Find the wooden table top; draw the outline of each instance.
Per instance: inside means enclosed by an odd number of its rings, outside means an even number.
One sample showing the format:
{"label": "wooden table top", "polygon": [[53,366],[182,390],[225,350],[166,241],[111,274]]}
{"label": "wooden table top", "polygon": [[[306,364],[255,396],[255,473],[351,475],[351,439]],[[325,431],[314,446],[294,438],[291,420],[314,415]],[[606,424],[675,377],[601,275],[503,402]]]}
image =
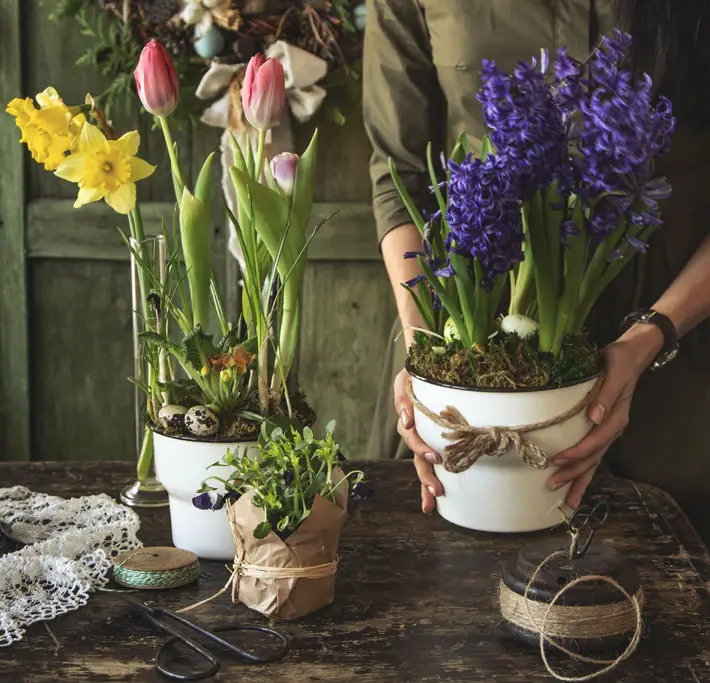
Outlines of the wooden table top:
{"label": "wooden table top", "polygon": [[[395,683],[451,681],[457,683],[534,683],[553,680],[545,673],[538,651],[510,640],[500,626],[496,595],[500,566],[532,536],[483,534],[460,529],[435,516],[420,513],[419,490],[411,463],[400,461],[358,462],[376,489],[372,500],[355,505],[341,541],[341,565],[337,576],[335,604],[298,622],[278,623],[277,628],[289,636],[292,650],[282,662],[259,667],[224,659],[220,673],[211,680],[262,683]],[[614,545],[635,563],[641,572],[645,593],[644,638],[632,658],[602,680],[624,683],[703,683],[710,680],[710,555],[684,515],[668,495],[652,487],[602,476],[593,486],[593,496],[611,496],[612,512],[597,537]],[[0,650],[0,682],[5,683],[54,683],[59,680],[81,683],[144,683],[165,681],[153,667],[154,652],[163,639],[116,595],[99,592],[84,608],[48,623],[56,643],[43,623],[33,625],[21,641]],[[0,463],[0,486],[24,485],[34,490],[68,497],[103,492],[113,495],[132,478],[131,463]],[[209,577],[192,586],[137,596],[175,610],[213,594],[229,577],[221,564],[203,562],[203,570]],[[191,618],[208,628],[232,622],[264,623],[266,619],[223,596],[191,613]],[[147,545],[170,544],[168,511],[141,511],[140,539]]]}

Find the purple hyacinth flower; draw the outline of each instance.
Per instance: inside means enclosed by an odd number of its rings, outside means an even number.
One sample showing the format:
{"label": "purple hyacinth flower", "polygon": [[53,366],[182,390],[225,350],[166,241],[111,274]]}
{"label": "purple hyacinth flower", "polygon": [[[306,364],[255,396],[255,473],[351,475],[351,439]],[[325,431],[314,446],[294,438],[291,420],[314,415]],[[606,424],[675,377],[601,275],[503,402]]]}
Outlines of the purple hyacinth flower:
{"label": "purple hyacinth flower", "polygon": [[373,488],[365,482],[359,482],[353,486],[350,497],[354,501],[361,501],[370,499],[373,496],[374,492]]}

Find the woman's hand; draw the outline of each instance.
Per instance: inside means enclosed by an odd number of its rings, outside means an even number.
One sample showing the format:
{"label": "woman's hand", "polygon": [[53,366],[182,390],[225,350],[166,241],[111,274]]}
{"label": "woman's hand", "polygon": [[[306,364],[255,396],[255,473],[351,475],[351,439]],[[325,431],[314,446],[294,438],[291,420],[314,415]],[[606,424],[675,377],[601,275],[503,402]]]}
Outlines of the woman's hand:
{"label": "woman's hand", "polygon": [[600,391],[588,409],[588,416],[595,425],[586,437],[575,446],[561,453],[555,458],[554,465],[560,468],[550,478],[548,484],[553,491],[572,481],[566,501],[570,507],[577,508],[602,459],[614,441],[622,434],[628,423],[632,397],[639,378],[662,348],[663,338],[657,327],[652,325],[639,325],[632,328],[618,340],[605,349],[606,372]]}
{"label": "woman's hand", "polygon": [[422,441],[418,434],[414,425],[413,407],[405,389],[408,374],[404,368],[396,377],[394,383],[394,407],[399,417],[398,424],[398,431],[414,455],[414,462],[418,477],[421,483],[422,510],[426,513],[433,512],[436,506],[435,498],[444,494],[443,487],[434,474],[433,465],[441,462],[441,457]]}

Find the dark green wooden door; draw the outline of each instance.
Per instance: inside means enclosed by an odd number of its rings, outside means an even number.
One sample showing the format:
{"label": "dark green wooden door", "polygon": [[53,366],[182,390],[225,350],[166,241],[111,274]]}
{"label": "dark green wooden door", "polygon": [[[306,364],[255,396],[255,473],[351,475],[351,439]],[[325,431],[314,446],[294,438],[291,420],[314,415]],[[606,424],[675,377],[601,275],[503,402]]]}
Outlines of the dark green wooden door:
{"label": "dark green wooden door", "polygon": [[[133,391],[126,379],[131,373],[131,314],[128,255],[117,230],[121,219],[103,204],[72,209],[74,188],[25,158],[13,120],[3,113],[0,117],[0,405],[0,460],[102,460],[134,458]],[[325,226],[312,245],[304,292],[299,372],[302,384],[321,419],[337,418],[339,439],[349,454],[363,456],[385,347],[394,312],[384,269],[379,259],[369,200],[367,169],[368,146],[360,121],[359,108],[354,106],[344,127],[319,119],[321,137],[316,219],[339,207],[340,214]],[[73,25],[50,22],[47,4],[37,0],[1,0],[0,5],[0,102],[3,106],[15,96],[32,96],[53,84],[68,103],[83,102],[86,92],[103,89],[90,69],[73,65],[84,40]],[[159,231],[161,214],[170,213],[171,187],[167,160],[161,139],[151,129],[151,121],[136,111],[114,121],[121,130],[137,128],[142,132],[141,156],[160,167],[152,180],[138,185],[148,231]],[[216,148],[220,132],[198,124],[176,135],[182,162],[193,176],[208,152]],[[215,224],[215,269],[219,280],[232,294],[229,304],[236,310],[236,266],[226,247],[226,225]],[[297,141],[305,142],[313,127],[296,131]],[[218,185],[215,181],[215,205],[220,206]]]}

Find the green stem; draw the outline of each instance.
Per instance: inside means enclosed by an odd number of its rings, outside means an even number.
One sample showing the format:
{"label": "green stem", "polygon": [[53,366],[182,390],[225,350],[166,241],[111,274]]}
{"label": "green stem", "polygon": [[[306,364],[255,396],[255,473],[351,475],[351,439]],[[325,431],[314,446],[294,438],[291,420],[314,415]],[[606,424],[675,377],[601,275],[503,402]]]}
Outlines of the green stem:
{"label": "green stem", "polygon": [[480,284],[483,278],[483,271],[479,259],[474,259],[474,274],[476,282],[476,287],[475,308],[472,334],[471,339],[473,345],[481,349],[485,349],[487,345],[489,333],[488,327],[489,315],[489,303],[490,295]]}
{"label": "green stem", "polygon": [[177,203],[181,202],[184,186],[184,182],[180,168],[175,145],[172,137],[168,122],[166,117],[160,116],[158,117],[166,144],[171,164],[171,169],[175,195]]}
{"label": "green stem", "polygon": [[257,151],[254,172],[254,181],[255,179],[258,183],[261,175],[265,144],[266,131],[259,131]]}
{"label": "green stem", "polygon": [[151,429],[145,426],[142,444],[137,467],[137,479],[142,482],[150,480],[153,461],[153,433]]}
{"label": "green stem", "polygon": [[526,232],[524,252],[524,259],[519,266],[517,277],[511,280],[511,301],[509,309],[509,314],[518,314],[527,315],[527,311],[534,296],[534,266],[530,241],[529,233],[527,229],[527,217],[523,216],[523,223],[526,228]]}
{"label": "green stem", "polygon": [[[552,348],[556,326],[556,311],[557,297],[553,287],[552,278],[553,274],[545,229],[541,194],[538,190],[532,198],[527,229],[530,236],[531,251],[533,260],[537,297],[540,328],[540,340],[539,347],[541,352],[550,352]],[[525,220],[525,212],[523,212],[523,220]]]}

